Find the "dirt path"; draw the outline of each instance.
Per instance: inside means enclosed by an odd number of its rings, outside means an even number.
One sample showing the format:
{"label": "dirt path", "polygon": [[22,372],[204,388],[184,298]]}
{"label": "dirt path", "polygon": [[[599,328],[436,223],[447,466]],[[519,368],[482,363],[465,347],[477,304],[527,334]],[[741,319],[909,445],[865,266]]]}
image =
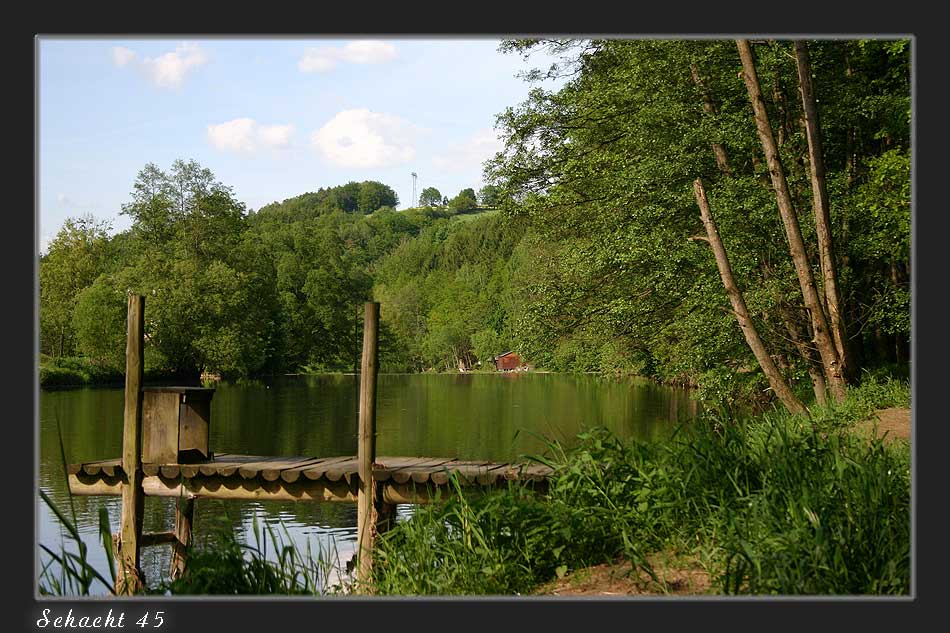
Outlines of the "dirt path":
{"label": "dirt path", "polygon": [[630,563],[625,561],[617,564],[603,564],[576,570],[565,575],[565,577],[545,584],[536,591],[536,595],[559,596],[581,596],[596,597],[650,595],[693,595],[710,593],[710,576],[696,561],[666,561],[658,555],[651,555],[648,559],[658,579],[654,581],[644,572],[634,572]]}
{"label": "dirt path", "polygon": [[[649,560],[660,582],[652,580],[644,573],[633,573],[629,563],[603,564],[570,572],[563,578],[549,582],[537,589],[536,595],[563,596],[627,596],[663,594],[672,595],[693,595],[714,593],[711,587],[709,574],[695,561],[664,560],[652,555]],[[911,428],[911,410],[907,408],[889,408],[876,411],[870,419],[859,422],[853,427],[856,432],[870,436],[872,432],[888,441],[909,441]]]}
{"label": "dirt path", "polygon": [[872,418],[857,423],[854,428],[857,432],[870,435],[872,432],[876,432],[877,437],[883,437],[887,441],[900,440],[909,441],[911,426],[911,410],[907,408],[889,408],[876,411]]}

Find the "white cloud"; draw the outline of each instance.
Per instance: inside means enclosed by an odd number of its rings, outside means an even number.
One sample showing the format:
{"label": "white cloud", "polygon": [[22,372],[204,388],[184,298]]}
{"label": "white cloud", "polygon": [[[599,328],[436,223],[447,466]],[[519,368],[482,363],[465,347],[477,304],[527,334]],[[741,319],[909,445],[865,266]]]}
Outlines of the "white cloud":
{"label": "white cloud", "polygon": [[450,146],[442,153],[433,157],[432,163],[436,168],[448,171],[460,171],[480,167],[483,162],[491,158],[498,152],[503,150],[504,144],[493,129],[486,129],[478,132],[461,143]]}
{"label": "white cloud", "polygon": [[263,145],[273,148],[281,148],[289,146],[290,142],[290,138],[293,130],[293,125],[280,125],[260,126],[258,129],[258,138]]}
{"label": "white cloud", "polygon": [[262,148],[278,149],[289,146],[293,129],[292,125],[260,125],[253,119],[245,117],[206,127],[209,142],[219,150],[240,153],[253,153]]}
{"label": "white cloud", "polygon": [[359,40],[348,43],[343,47],[341,55],[344,60],[351,63],[360,64],[366,64],[381,63],[390,61],[396,57],[396,48],[392,45],[381,41],[369,40]]}
{"label": "white cloud", "polygon": [[149,79],[159,87],[170,88],[180,86],[189,72],[207,62],[207,57],[205,53],[196,43],[185,43],[175,48],[174,52],[169,52],[155,58],[145,57],[140,65]]}
{"label": "white cloud", "polygon": [[124,47],[112,47],[112,58],[115,65],[119,67],[124,67],[134,60],[136,56],[136,52]]}
{"label": "white cloud", "polygon": [[298,61],[298,69],[303,72],[326,72],[332,70],[337,64],[337,57],[330,52],[337,49],[307,49],[307,50],[302,58]]}
{"label": "white cloud", "polygon": [[328,47],[308,48],[298,63],[298,69],[303,72],[327,72],[333,70],[339,63],[368,64],[382,63],[390,61],[396,57],[396,48],[392,45],[381,41],[369,40],[357,40],[346,44],[342,47]]}
{"label": "white cloud", "polygon": [[330,164],[341,167],[362,168],[375,168],[396,166],[411,161],[415,156],[415,140],[423,130],[410,122],[390,114],[372,112],[367,109],[341,111],[322,127],[311,135],[312,144]]}

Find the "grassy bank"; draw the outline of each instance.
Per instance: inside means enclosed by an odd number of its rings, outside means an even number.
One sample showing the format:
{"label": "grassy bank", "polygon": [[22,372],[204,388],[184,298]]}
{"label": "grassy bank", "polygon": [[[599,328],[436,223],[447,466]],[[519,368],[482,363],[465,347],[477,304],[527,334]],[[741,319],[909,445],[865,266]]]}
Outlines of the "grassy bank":
{"label": "grassy bank", "polygon": [[[85,357],[52,357],[41,354],[39,368],[39,383],[41,388],[99,385],[123,385],[125,378],[125,367],[119,368],[100,363]],[[154,382],[175,380],[189,384],[197,382],[199,376],[146,367],[144,374],[145,380]]]}
{"label": "grassy bank", "polygon": [[[373,589],[377,595],[522,595],[535,593],[544,585],[605,563],[662,586],[656,561],[684,561],[709,577],[702,590],[717,594],[842,595],[908,594],[910,586],[910,451],[907,443],[870,439],[851,430],[878,409],[909,406],[909,386],[902,381],[869,379],[842,404],[812,409],[811,418],[774,412],[743,420],[710,413],[661,443],[622,442],[603,428],[580,434],[576,447],[566,449],[553,441],[538,459],[555,468],[544,495],[514,485],[494,493],[470,497],[460,494],[444,503],[422,507],[379,538],[375,555]],[[158,590],[174,594],[228,594],[243,593],[322,594],[345,591],[343,585],[328,582],[339,562],[330,565],[326,553],[299,552],[272,532],[256,536],[259,546],[240,545],[229,531],[191,551],[187,576]],[[80,593],[93,582],[108,582],[110,572],[94,573],[60,553],[68,571],[46,572],[40,586],[48,593]],[[268,562],[263,554],[268,547],[281,555]]]}
{"label": "grassy bank", "polygon": [[812,419],[773,413],[742,421],[709,415],[663,444],[623,443],[602,429],[583,434],[577,447],[567,452],[555,443],[542,459],[556,469],[547,494],[541,497],[513,487],[501,493],[424,508],[380,540],[375,567],[375,586],[380,594],[527,594],[551,580],[600,563],[632,564],[633,572],[648,578],[655,575],[650,562],[657,556],[697,560],[710,574],[712,592],[726,594],[908,594],[910,579],[910,455],[906,444],[867,440],[850,432],[850,427],[878,408],[909,405],[908,385],[893,381],[871,381],[853,390],[845,404],[814,410]]}

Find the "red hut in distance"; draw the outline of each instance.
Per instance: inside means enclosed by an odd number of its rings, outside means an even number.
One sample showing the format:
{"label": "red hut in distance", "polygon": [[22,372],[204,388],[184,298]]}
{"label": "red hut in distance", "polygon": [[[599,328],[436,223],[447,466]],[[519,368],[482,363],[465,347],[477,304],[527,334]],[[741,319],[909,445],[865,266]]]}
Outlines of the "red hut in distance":
{"label": "red hut in distance", "polygon": [[522,362],[520,355],[514,352],[509,351],[494,357],[493,360],[497,371],[510,371],[520,369]]}

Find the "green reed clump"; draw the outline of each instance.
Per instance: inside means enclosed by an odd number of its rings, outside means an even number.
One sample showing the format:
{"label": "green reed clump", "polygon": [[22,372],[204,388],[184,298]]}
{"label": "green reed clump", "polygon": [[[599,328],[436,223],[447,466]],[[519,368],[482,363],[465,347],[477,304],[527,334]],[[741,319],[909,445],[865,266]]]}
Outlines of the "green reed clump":
{"label": "green reed clump", "polygon": [[[301,551],[283,525],[283,535],[267,523],[262,531],[255,514],[252,524],[254,544],[240,542],[235,535],[233,526],[222,515],[220,524],[211,528],[201,545],[188,548],[186,573],[175,580],[161,584],[159,591],[179,595],[211,594],[222,595],[270,594],[277,595],[322,595],[342,590],[342,583],[333,584],[332,580],[341,566],[336,550],[312,552],[309,541],[306,551]],[[274,553],[274,560],[268,559],[268,548]]]}
{"label": "green reed clump", "polygon": [[[552,568],[552,552],[543,542],[547,532],[549,509],[537,498],[516,487],[503,494],[487,494],[469,498],[460,494],[443,502],[418,509],[410,520],[399,524],[379,537],[374,549],[373,591],[378,594],[414,595],[447,594],[457,595],[516,594],[526,590],[538,582],[538,574]],[[457,491],[459,482],[453,481]]]}
{"label": "green reed clump", "polygon": [[[41,498],[54,514],[64,529],[64,537],[59,553],[40,543],[39,548],[50,558],[42,563],[38,587],[40,595],[65,596],[89,596],[92,588],[98,583],[104,586],[110,593],[114,593],[115,570],[111,544],[111,534],[107,508],[99,508],[99,533],[106,552],[108,565],[108,577],[95,568],[88,559],[88,546],[80,536],[76,526],[75,511],[69,518],[55,504],[45,491],[40,489]],[[72,551],[68,544],[74,545],[76,551]]]}
{"label": "green reed clump", "polygon": [[724,593],[837,594],[887,594],[909,592],[910,516],[909,451],[906,444],[866,440],[849,432],[847,427],[879,407],[908,403],[906,382],[876,381],[854,390],[848,402],[823,408],[812,418],[774,413],[746,421],[708,414],[662,443],[622,442],[603,428],[579,434],[577,446],[569,451],[551,441],[546,455],[535,458],[554,467],[547,491],[542,495],[518,486],[468,499],[459,488],[455,499],[424,508],[379,539],[373,580],[381,594],[521,594],[570,570],[602,562],[630,561],[636,570],[655,577],[646,556],[657,551],[687,552],[704,557]]}
{"label": "green reed clump", "polygon": [[881,440],[868,440],[831,427],[795,428],[788,419],[774,419],[772,441],[762,442],[755,456],[762,462],[763,484],[746,492],[743,506],[719,517],[717,535],[726,560],[719,580],[726,593],[813,594],[905,594],[909,592],[910,565],[910,466],[907,445],[888,446]]}

